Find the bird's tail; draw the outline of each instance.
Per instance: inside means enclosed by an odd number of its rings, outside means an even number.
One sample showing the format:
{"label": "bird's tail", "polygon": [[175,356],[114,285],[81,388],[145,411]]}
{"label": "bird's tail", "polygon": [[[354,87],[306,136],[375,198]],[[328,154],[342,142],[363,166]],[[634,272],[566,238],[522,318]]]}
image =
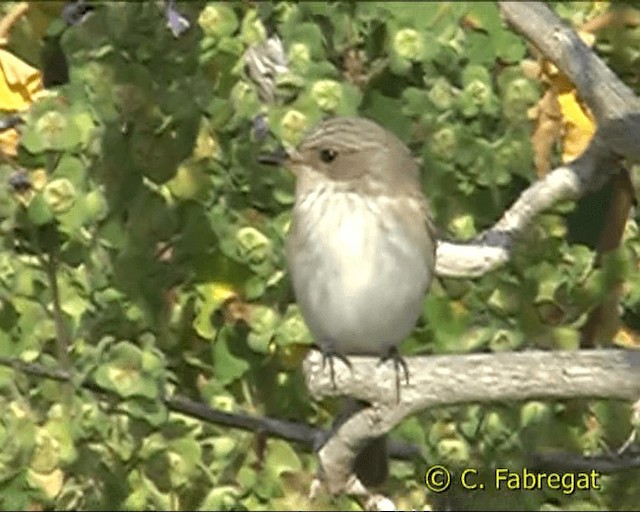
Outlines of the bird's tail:
{"label": "bird's tail", "polygon": [[[360,481],[367,487],[373,487],[381,485],[386,481],[389,471],[389,467],[387,441],[387,435],[370,439],[357,456],[354,462],[354,472]],[[351,415],[367,405],[364,403],[349,397],[343,399],[341,412],[337,419],[337,423],[341,422]]]}
{"label": "bird's tail", "polygon": [[373,487],[382,485],[387,479],[389,471],[387,444],[387,434],[370,440],[356,457],[354,465],[354,472],[362,483],[367,487]]}

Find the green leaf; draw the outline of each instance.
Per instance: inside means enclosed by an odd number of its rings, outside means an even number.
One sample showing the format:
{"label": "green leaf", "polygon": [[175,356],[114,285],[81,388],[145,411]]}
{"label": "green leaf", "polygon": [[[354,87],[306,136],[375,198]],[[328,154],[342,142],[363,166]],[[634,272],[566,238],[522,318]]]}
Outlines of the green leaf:
{"label": "green leaf", "polygon": [[198,510],[206,511],[211,510],[243,510],[239,503],[240,496],[236,487],[231,485],[227,485],[225,486],[217,486],[210,490],[198,507]]}
{"label": "green leaf", "polygon": [[526,56],[526,47],[522,38],[509,31],[503,30],[492,34],[491,37],[493,45],[496,49],[496,53],[497,57],[508,63],[518,63]]}
{"label": "green leaf", "polygon": [[270,472],[278,478],[287,473],[292,473],[297,474],[303,469],[298,454],[294,451],[289,443],[276,439],[271,439],[269,443],[266,462]]}
{"label": "green leaf", "polygon": [[63,178],[69,180],[74,186],[79,187],[83,185],[87,177],[85,166],[80,158],[65,153],[61,158],[52,175],[52,178]]}
{"label": "green leaf", "polygon": [[276,343],[280,346],[286,346],[294,344],[309,344],[313,343],[313,339],[310,333],[297,305],[290,305],[287,310],[282,321],[278,326],[275,335]]}
{"label": "green leaf", "polygon": [[[151,399],[155,399],[159,395],[158,383],[147,375],[142,366],[143,362],[143,353],[141,349],[129,342],[120,342],[111,349],[109,355],[109,362],[103,364],[97,368],[95,375],[96,382],[101,386],[114,392],[124,398],[137,396]],[[134,404],[133,408],[139,407]]]}
{"label": "green leaf", "polygon": [[43,194],[37,193],[31,201],[28,207],[27,212],[29,220],[36,226],[41,226],[53,221],[53,213]]}
{"label": "green leaf", "polygon": [[469,313],[462,307],[432,293],[428,295],[425,303],[424,314],[427,322],[430,326],[435,336],[437,351],[450,352],[458,350],[463,350],[463,345],[464,335],[468,327],[468,323],[470,319]]}
{"label": "green leaf", "polygon": [[173,441],[169,445],[169,449],[168,454],[170,466],[170,476],[171,482],[174,488],[181,487],[194,479],[198,473],[198,461],[200,461],[202,456],[202,452],[200,444],[194,439],[190,438],[184,438]]}
{"label": "green leaf", "polygon": [[496,54],[490,38],[486,34],[475,32],[468,35],[466,39],[466,43],[467,51],[466,55],[470,62],[474,64],[483,65],[493,64],[496,58]]}
{"label": "green leaf", "polygon": [[249,363],[244,359],[233,354],[230,344],[236,340],[228,334],[228,328],[222,328],[213,344],[213,352],[215,375],[217,380],[224,385],[225,385],[243,376],[249,369]]}
{"label": "green leaf", "polygon": [[48,182],[44,189],[42,194],[45,201],[54,214],[61,214],[69,210],[74,204],[76,200],[76,190],[72,182],[66,178],[57,178]]}

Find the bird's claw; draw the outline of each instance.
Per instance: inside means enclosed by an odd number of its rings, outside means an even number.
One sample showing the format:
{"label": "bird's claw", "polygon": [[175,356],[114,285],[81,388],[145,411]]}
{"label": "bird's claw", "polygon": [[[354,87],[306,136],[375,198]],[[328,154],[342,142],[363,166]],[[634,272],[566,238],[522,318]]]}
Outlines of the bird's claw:
{"label": "bird's claw", "polygon": [[352,365],[346,356],[340,353],[336,350],[330,347],[328,349],[325,344],[325,346],[320,345],[316,345],[322,354],[322,365],[323,371],[326,367],[327,363],[329,364],[330,374],[332,384],[334,389],[337,389],[335,378],[334,359],[338,359],[345,363],[346,366],[352,371]]}
{"label": "bird's claw", "polygon": [[398,351],[396,347],[392,347],[385,356],[382,357],[380,362],[383,363],[391,359],[393,363],[395,371],[396,383],[396,391],[397,401],[400,402],[400,367],[403,371],[405,378],[405,382],[407,386],[409,383],[409,375],[408,366],[405,360],[401,356]]}

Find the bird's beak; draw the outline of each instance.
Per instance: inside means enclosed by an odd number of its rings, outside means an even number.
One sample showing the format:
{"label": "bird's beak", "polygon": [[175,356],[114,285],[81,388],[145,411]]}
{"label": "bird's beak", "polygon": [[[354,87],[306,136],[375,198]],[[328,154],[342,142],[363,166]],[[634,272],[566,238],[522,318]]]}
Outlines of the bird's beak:
{"label": "bird's beak", "polygon": [[282,145],[272,152],[265,152],[258,155],[258,162],[265,165],[272,165],[276,166],[280,165],[290,169],[297,163],[301,161],[301,155],[294,149],[287,151]]}
{"label": "bird's beak", "polygon": [[272,166],[284,165],[288,159],[288,153],[283,146],[280,146],[273,151],[269,152],[263,152],[258,155],[257,159],[259,163],[266,165],[274,165]]}

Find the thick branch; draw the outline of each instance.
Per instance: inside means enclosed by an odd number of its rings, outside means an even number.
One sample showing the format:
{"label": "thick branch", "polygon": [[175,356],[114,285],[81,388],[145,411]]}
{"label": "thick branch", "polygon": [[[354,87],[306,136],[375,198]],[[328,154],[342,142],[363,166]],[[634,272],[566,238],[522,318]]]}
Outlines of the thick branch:
{"label": "thick branch", "polygon": [[594,137],[587,149],[579,158],[550,172],[542,179],[535,182],[525,190],[495,225],[475,242],[470,244],[460,244],[439,241],[436,259],[436,274],[446,277],[474,277],[482,275],[501,266],[509,260],[512,248],[518,236],[527,229],[536,216],[560,201],[576,199],[588,192],[599,187],[608,176],[602,169],[619,169],[617,163],[598,133]]}
{"label": "thick branch", "polygon": [[637,142],[640,138],[640,100],[634,94],[580,38],[573,29],[563,22],[543,2],[499,2],[500,9],[507,22],[511,25],[532,43],[566,75],[576,87],[580,96],[587,104],[595,116],[599,130],[613,152],[629,160],[640,161],[640,146]]}
{"label": "thick branch", "polygon": [[532,184],[493,227],[472,244],[458,244],[440,241],[438,245],[436,274],[447,277],[476,277],[498,268],[509,260],[514,243],[537,215],[559,201],[578,198],[601,185],[618,166],[618,160],[640,161],[640,100],[581,39],[578,35],[541,2],[499,2],[501,11],[507,21],[527,38],[575,84],[581,96],[596,117],[598,129],[591,143],[580,158],[551,172],[542,180]]}
{"label": "thick branch", "polygon": [[369,402],[372,406],[358,412],[338,427],[334,434],[318,453],[329,490],[335,493],[361,488],[350,470],[355,456],[366,440],[389,431],[407,416],[430,407],[468,403],[483,403],[510,400],[585,398],[610,398],[633,401],[640,397],[640,352],[621,350],[591,350],[551,352],[541,351],[489,354],[417,357],[407,359],[411,383],[402,386],[400,402],[396,401],[395,386],[380,383],[396,383],[393,364],[380,364],[376,357],[351,357],[352,370],[336,359],[335,364],[337,390],[333,385],[329,369],[323,367],[321,354],[313,350],[304,361],[304,370],[310,392],[317,398],[334,395],[347,395]]}

